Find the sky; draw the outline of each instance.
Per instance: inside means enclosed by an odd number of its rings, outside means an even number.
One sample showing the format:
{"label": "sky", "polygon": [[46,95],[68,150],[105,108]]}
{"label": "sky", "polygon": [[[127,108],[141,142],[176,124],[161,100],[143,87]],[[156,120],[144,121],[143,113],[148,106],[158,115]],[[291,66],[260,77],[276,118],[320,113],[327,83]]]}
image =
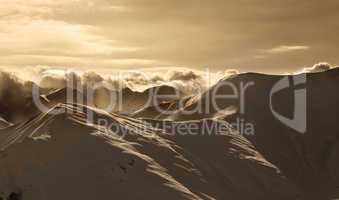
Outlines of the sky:
{"label": "sky", "polygon": [[295,71],[301,68],[310,66],[319,62],[328,62],[334,65],[339,64],[339,59],[337,55],[339,51],[339,0],[215,0],[211,1],[201,0],[18,0],[0,0],[0,65],[9,68],[44,66],[74,68],[115,70],[124,69],[137,69],[141,68],[166,69],[170,67],[183,67],[201,70],[208,68],[213,71],[221,71],[229,69],[269,73],[282,73]]}

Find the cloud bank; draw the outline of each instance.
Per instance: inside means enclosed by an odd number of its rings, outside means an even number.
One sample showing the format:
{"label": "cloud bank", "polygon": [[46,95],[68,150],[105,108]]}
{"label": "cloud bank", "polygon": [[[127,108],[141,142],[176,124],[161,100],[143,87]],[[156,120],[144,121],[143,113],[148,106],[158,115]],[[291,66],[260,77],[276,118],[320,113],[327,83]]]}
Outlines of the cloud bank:
{"label": "cloud bank", "polygon": [[[233,70],[227,70],[223,72],[213,73],[205,72],[183,68],[173,68],[141,71],[141,70],[106,71],[104,70],[84,70],[60,68],[54,68],[46,66],[36,66],[38,67],[24,68],[22,70],[10,71],[10,68],[2,68],[7,70],[5,71],[0,68],[1,78],[1,86],[0,95],[7,93],[17,92],[21,94],[26,94],[22,91],[30,91],[29,86],[36,84],[45,89],[58,89],[66,87],[68,82],[75,82],[84,86],[91,87],[100,84],[109,85],[111,89],[120,90],[127,87],[133,90],[141,92],[151,87],[163,85],[167,85],[175,87],[185,94],[193,94],[201,92],[217,82],[219,79],[232,74],[237,73]],[[11,87],[13,90],[6,91]]]}
{"label": "cloud bank", "polygon": [[103,87],[113,90],[121,90],[127,87],[135,91],[141,92],[149,88],[164,85],[172,86],[178,90],[182,95],[192,95],[200,93],[205,90],[219,78],[216,77],[226,76],[227,74],[212,74],[207,75],[203,72],[177,68],[160,71],[117,71],[109,73],[98,70],[96,71],[84,71],[65,69],[59,69],[41,66],[43,67],[39,67],[26,69],[21,70],[21,73],[12,71],[13,72],[5,71],[0,71],[0,116],[9,122],[22,121],[21,116],[24,116],[26,112],[30,112],[29,109],[32,105],[32,87],[37,85],[40,89],[40,94],[46,94],[54,90],[69,87],[83,87],[81,91],[84,92],[94,89],[99,89]]}
{"label": "cloud bank", "polygon": [[306,68],[302,69],[301,73],[313,73],[322,72],[335,68],[339,67],[338,66],[334,66],[326,62],[321,62],[316,64],[311,67]]}
{"label": "cloud bank", "polygon": [[153,72],[129,71],[125,71],[108,74],[102,74],[92,71],[79,72],[71,71],[57,71],[48,69],[42,71],[38,74],[39,78],[36,82],[42,87],[47,88],[62,88],[67,86],[67,82],[74,81],[82,85],[91,87],[99,84],[108,85],[113,89],[120,90],[127,87],[136,91],[142,91],[148,88],[163,85],[167,85],[175,87],[185,94],[196,93],[203,91],[207,86],[205,79],[203,74],[195,71],[182,71],[170,70],[167,72]]}

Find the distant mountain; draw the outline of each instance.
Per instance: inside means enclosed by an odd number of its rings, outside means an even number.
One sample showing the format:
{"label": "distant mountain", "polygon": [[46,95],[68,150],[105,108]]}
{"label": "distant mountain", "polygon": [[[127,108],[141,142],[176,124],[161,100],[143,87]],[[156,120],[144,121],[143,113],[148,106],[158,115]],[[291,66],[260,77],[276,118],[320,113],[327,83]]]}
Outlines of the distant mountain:
{"label": "distant mountain", "polygon": [[189,96],[179,99],[167,101],[163,101],[162,103],[156,105],[152,105],[145,107],[142,109],[138,110],[135,112],[129,115],[137,118],[141,118],[160,119],[165,119],[169,117],[176,112],[183,108],[187,102],[191,100],[192,96]]}
{"label": "distant mountain", "polygon": [[152,106],[161,104],[161,103],[170,101],[177,100],[183,97],[183,94],[178,90],[173,87],[165,85],[161,85],[161,86],[152,87],[142,92],[139,92],[133,91],[128,88],[126,88],[121,91],[121,95],[119,100],[118,101],[118,105],[122,105],[119,108],[118,106],[116,111],[117,111],[121,113],[128,114],[132,113],[145,108]]}
{"label": "distant mountain", "polygon": [[[98,88],[93,91],[88,90],[84,91],[79,91],[75,89],[69,89],[65,88],[57,90],[45,96],[46,99],[54,105],[57,103],[70,103],[67,99],[71,98],[74,103],[87,105],[97,107],[104,109],[109,107],[111,102],[112,112],[124,113],[127,114],[151,105],[159,104],[165,101],[181,98],[181,93],[174,88],[169,86],[164,85],[150,88],[142,92],[134,91],[127,87],[122,89],[121,91],[111,90],[104,88]],[[70,97],[67,97],[67,93],[74,95]],[[91,97],[91,100],[87,99]]]}
{"label": "distant mountain", "polygon": [[40,103],[42,108],[46,111],[59,103],[71,103],[82,104],[103,109],[109,107],[109,104],[112,103],[112,112],[125,114],[129,114],[139,110],[169,101],[177,100],[183,97],[182,93],[173,87],[164,85],[150,88],[142,92],[133,91],[129,88],[125,88],[120,91],[110,90],[106,88],[99,88],[93,91],[92,92],[91,88],[81,91],[75,88],[65,88],[49,90],[40,88],[41,94],[35,101],[32,96],[32,92],[28,92],[26,96],[13,96],[12,98],[0,101],[0,108],[2,112],[0,116],[13,123],[19,123],[29,119],[37,115],[42,111],[40,107],[38,107],[36,103]]}

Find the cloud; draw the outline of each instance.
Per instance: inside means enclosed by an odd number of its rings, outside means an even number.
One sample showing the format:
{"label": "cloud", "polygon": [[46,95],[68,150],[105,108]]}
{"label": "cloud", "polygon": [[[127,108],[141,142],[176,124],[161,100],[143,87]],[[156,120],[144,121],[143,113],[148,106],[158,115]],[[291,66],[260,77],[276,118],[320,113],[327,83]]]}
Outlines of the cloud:
{"label": "cloud", "polygon": [[267,53],[274,54],[285,53],[297,51],[305,51],[310,49],[310,47],[308,46],[294,46],[280,45],[282,46],[278,46],[264,51]]}
{"label": "cloud", "polygon": [[70,80],[74,80],[82,85],[91,87],[97,84],[102,84],[108,86],[112,89],[117,90],[128,87],[136,91],[142,91],[155,86],[164,85],[168,85],[178,88],[182,93],[189,94],[203,92],[209,86],[217,81],[218,74],[211,73],[209,76],[205,76],[204,72],[203,72],[181,68],[170,68],[165,71],[153,71],[131,70],[112,71],[110,72],[100,70],[96,71],[88,70],[88,71],[64,69],[58,69],[43,67],[41,67],[40,70],[36,70],[35,79],[37,84],[44,88],[52,88],[56,89],[65,87]]}
{"label": "cloud", "polygon": [[236,75],[240,73],[237,69],[228,69],[225,71],[226,75]]}
{"label": "cloud", "polygon": [[0,116],[8,121],[13,121],[16,114],[20,112],[26,107],[29,102],[28,100],[31,96],[31,91],[32,85],[33,83],[29,81],[24,81],[16,77],[14,74],[6,72],[0,71],[0,109],[1,111]]}
{"label": "cloud", "polygon": [[215,76],[214,78],[213,76],[214,80],[213,82],[216,82],[223,79],[226,79],[232,76],[236,75],[240,73],[238,70],[230,68],[231,69],[228,69],[224,71],[218,71]]}
{"label": "cloud", "polygon": [[[21,114],[26,111],[32,97],[32,87],[34,83],[42,89],[41,92],[45,91],[50,91],[50,89],[59,89],[70,86],[66,84],[71,81],[77,84],[71,86],[83,86],[84,93],[95,86],[98,87],[104,86],[116,90],[120,90],[127,87],[135,91],[143,91],[149,88],[164,85],[172,86],[179,90],[183,95],[191,95],[203,92],[203,91],[209,87],[210,82],[203,73],[199,71],[177,68],[167,69],[167,72],[155,71],[117,71],[109,73],[97,71],[87,71],[64,69],[57,69],[46,66],[41,66],[39,67],[24,69],[24,71],[32,77],[24,76],[17,77],[15,72],[10,72],[0,71],[0,111],[1,109],[0,117],[12,122],[21,119],[19,119]],[[211,78],[213,78],[215,74],[210,74]],[[27,71],[31,69],[31,72]]]}
{"label": "cloud", "polygon": [[[337,60],[338,46],[332,44],[338,43],[337,32],[332,30],[338,16],[338,1],[333,0],[320,3],[315,1],[309,2],[310,6],[305,6],[306,0],[291,7],[289,1],[279,0],[262,3],[262,0],[244,1],[229,0],[231,1],[217,0],[212,3],[208,1],[194,1],[118,0],[114,1],[98,0],[3,0],[0,9],[0,60],[0,65],[15,66],[40,65],[89,67],[87,66],[133,69],[138,67],[183,66],[199,69],[203,66],[213,67],[215,71],[224,70],[223,66],[237,65],[241,71],[248,71],[277,72],[278,70],[295,71],[297,66],[303,66],[311,64],[309,58],[332,60]],[[319,10],[326,10],[326,14],[317,16],[317,20],[312,19],[312,14]],[[304,54],[297,59],[293,53],[286,53],[299,51]],[[305,50],[312,46],[312,51]],[[296,46],[300,44],[309,46]],[[260,55],[254,56],[259,51]]]}
{"label": "cloud", "polygon": [[95,33],[97,30],[95,27],[71,24],[66,22],[51,20],[34,20],[23,18],[0,21],[0,57],[7,57],[1,61],[1,65],[21,66],[32,65],[68,65],[87,66],[95,64],[99,66],[125,66],[140,65],[142,66],[149,65],[155,62],[154,60],[145,59],[132,56],[143,50],[143,47],[124,43],[124,42],[105,37]]}
{"label": "cloud", "polygon": [[197,71],[180,69],[170,69],[166,72],[157,72],[147,73],[139,71],[135,71],[123,73],[117,76],[111,76],[111,81],[119,82],[119,85],[123,85],[135,90],[141,91],[151,87],[162,85],[169,85],[174,87],[178,89],[183,93],[188,95],[201,92],[206,89],[208,81],[204,77],[202,73]]}
{"label": "cloud", "polygon": [[167,79],[170,80],[181,80],[185,81],[186,80],[193,80],[201,78],[201,76],[196,73],[192,71],[169,71],[169,73],[167,75]]}
{"label": "cloud", "polygon": [[334,66],[326,62],[322,62],[318,63],[311,67],[302,69],[301,72],[304,73],[312,73],[323,72],[329,70],[333,68],[335,68],[338,66]]}
{"label": "cloud", "polygon": [[0,36],[1,47],[0,48],[1,53],[8,53],[12,55],[47,56],[83,57],[94,56],[105,56],[113,54],[125,53],[137,51],[141,50],[141,47],[123,45],[117,41],[99,36],[91,33],[92,29],[91,27],[79,25],[75,25],[63,22],[50,20],[49,21],[43,20],[38,20],[32,21],[26,20],[24,25],[20,24],[20,21],[14,21],[8,24],[0,23],[0,26],[3,31]]}

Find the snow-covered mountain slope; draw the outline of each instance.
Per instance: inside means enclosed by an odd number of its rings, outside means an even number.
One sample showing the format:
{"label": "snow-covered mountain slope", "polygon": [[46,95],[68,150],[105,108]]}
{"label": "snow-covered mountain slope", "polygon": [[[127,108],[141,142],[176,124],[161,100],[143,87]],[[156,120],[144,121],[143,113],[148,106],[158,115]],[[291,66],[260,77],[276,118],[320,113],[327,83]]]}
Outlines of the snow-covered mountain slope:
{"label": "snow-covered mountain slope", "polygon": [[[27,123],[0,130],[0,197],[4,199],[17,198],[25,200],[94,199],[166,199],[170,200],[179,199],[276,199],[287,200],[298,199],[298,191],[290,181],[283,175],[279,169],[265,159],[249,141],[232,130],[227,122],[212,120],[207,120],[180,122],[156,121],[144,121],[117,115],[108,114],[99,110],[80,105],[59,104],[48,113],[41,114]],[[66,112],[57,116],[50,113],[61,109]],[[93,121],[89,122],[86,117],[89,113],[93,113]]]}

